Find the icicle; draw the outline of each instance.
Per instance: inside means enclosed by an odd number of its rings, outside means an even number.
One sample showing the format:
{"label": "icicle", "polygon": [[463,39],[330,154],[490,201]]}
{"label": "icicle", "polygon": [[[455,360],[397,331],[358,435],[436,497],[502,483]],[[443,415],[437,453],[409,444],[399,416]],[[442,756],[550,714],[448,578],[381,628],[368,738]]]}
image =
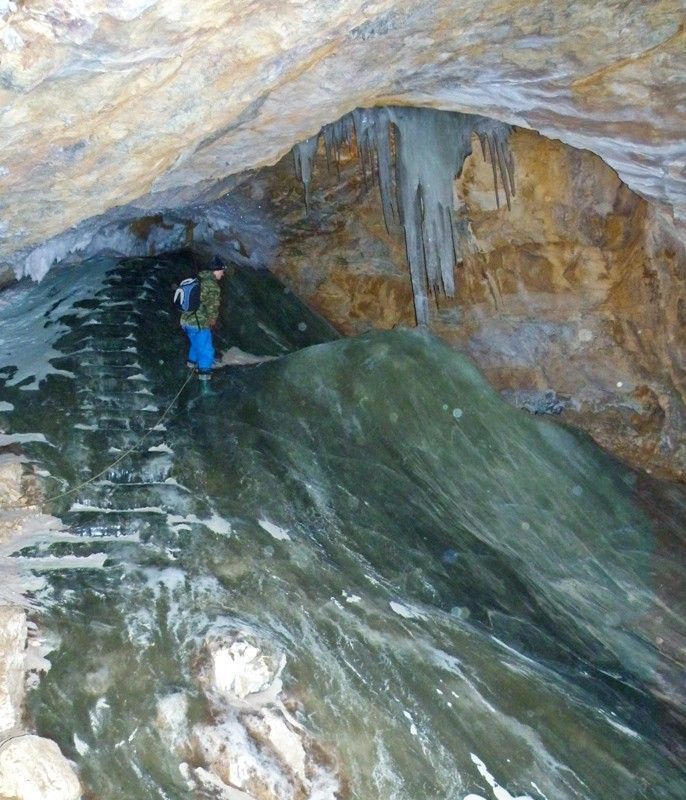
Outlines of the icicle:
{"label": "icicle", "polygon": [[511,195],[515,196],[514,162],[512,150],[509,146],[509,136],[512,130],[509,130],[506,138],[503,139],[503,148],[506,154],[506,166],[509,178]]}
{"label": "icicle", "polygon": [[309,187],[312,175],[313,166],[318,144],[319,134],[318,134],[300,143],[296,144],[293,149],[294,161],[296,175],[303,183],[305,194],[305,202],[306,208],[309,208]]}
{"label": "icicle", "polygon": [[509,211],[511,209],[510,186],[504,162],[505,160],[502,144],[496,136],[495,141],[495,146],[501,178],[506,197],[506,202]]}
{"label": "icicle", "polygon": [[[500,174],[500,178],[506,198],[508,209],[511,209],[511,197],[515,195],[514,170],[514,161],[509,145],[509,139],[512,130],[511,126],[481,117],[476,117],[477,132],[480,139],[485,160],[489,161],[492,166],[497,207],[500,208],[498,171]],[[488,147],[488,157],[486,156],[485,147],[486,143]]]}
{"label": "icicle", "polygon": [[357,108],[352,112],[352,116],[360,163],[365,184],[367,186],[367,168],[369,168],[369,172],[372,182],[374,177],[375,126],[376,118],[374,109],[361,109]]}
{"label": "icicle", "polygon": [[356,109],[352,113],[359,155],[363,168],[363,174],[366,182],[365,164],[369,166],[371,177],[374,178],[374,156],[376,153],[377,175],[386,229],[390,232],[398,223],[398,212],[395,188],[393,180],[391,139],[390,138],[390,121],[387,109]]}
{"label": "icicle", "polygon": [[377,156],[379,186],[386,229],[390,233],[399,223],[399,214],[396,188],[393,176],[393,152],[391,140],[391,129],[389,116],[386,109],[378,109],[376,113],[375,131],[375,144]]}
{"label": "icicle", "polygon": [[[423,261],[429,288],[435,292],[441,289],[450,297],[454,294],[454,277],[455,255],[452,213],[453,203],[453,180],[460,172],[466,156],[471,152],[471,133],[473,129],[473,118],[461,114],[416,108],[391,108],[389,114],[397,129],[396,146],[396,171],[400,211],[405,234],[411,270],[417,272],[418,249],[411,245],[416,239],[422,243]],[[424,301],[416,298],[417,321],[421,324],[428,323],[428,307],[424,312]],[[421,216],[407,210],[414,208],[416,196],[422,198]]]}
{"label": "icicle", "polygon": [[340,180],[340,159],[341,147],[345,144],[352,149],[353,134],[354,130],[352,116],[346,115],[335,122],[325,126],[322,130],[325,144],[325,148],[328,168],[330,173],[332,164],[335,162],[338,177]]}
{"label": "icicle", "polygon": [[354,137],[354,123],[351,115],[349,114],[337,121],[334,125],[336,139],[339,143],[339,148],[344,142],[352,153],[353,139]]}
{"label": "icicle", "polygon": [[486,135],[482,132],[478,132],[478,137],[480,141],[482,155],[485,161],[488,161],[488,158],[486,150]]}
{"label": "icicle", "polygon": [[408,197],[400,200],[400,205],[405,233],[406,246],[412,286],[416,318],[418,325],[428,325],[429,317],[428,292],[427,290],[425,252],[420,231],[422,226],[423,212],[423,200],[421,194],[421,187],[417,184],[413,198]]}
{"label": "icicle", "polygon": [[500,209],[500,202],[498,184],[498,172],[496,142],[493,135],[489,134],[488,138],[490,159],[492,167],[494,185],[494,189],[496,197],[496,204],[498,209]]}
{"label": "icicle", "polygon": [[335,161],[338,180],[340,180],[340,173],[339,154],[335,140],[332,125],[327,125],[322,128],[322,133],[324,141],[328,172],[331,173],[332,165]]}

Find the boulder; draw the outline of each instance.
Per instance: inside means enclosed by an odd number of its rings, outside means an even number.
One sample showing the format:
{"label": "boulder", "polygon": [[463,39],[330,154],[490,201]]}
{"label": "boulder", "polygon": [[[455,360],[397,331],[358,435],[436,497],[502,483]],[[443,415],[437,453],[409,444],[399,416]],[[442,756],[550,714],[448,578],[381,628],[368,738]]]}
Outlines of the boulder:
{"label": "boulder", "polygon": [[5,800],[78,800],[81,796],[81,787],[73,768],[53,741],[36,736],[27,734],[9,740],[0,747],[0,799]]}

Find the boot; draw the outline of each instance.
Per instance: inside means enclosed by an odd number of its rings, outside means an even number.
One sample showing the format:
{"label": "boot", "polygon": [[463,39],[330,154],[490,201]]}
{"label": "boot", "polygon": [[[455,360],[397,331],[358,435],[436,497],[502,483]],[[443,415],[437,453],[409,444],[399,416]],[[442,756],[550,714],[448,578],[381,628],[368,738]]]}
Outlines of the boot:
{"label": "boot", "polygon": [[198,379],[200,383],[201,389],[201,394],[204,396],[208,395],[213,394],[211,387],[211,372],[198,372]]}

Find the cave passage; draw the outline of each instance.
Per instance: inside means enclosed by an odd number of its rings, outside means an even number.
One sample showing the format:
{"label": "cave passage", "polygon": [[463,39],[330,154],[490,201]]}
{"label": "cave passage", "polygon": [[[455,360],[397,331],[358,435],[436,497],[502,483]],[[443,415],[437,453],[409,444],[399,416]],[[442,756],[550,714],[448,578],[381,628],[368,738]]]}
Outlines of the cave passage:
{"label": "cave passage", "polygon": [[[401,330],[343,340],[268,273],[231,268],[219,332],[219,346],[275,358],[262,364],[217,370],[208,396],[191,380],[163,424],[154,425],[186,378],[185,345],[169,303],[172,285],[187,271],[188,254],[117,262],[102,258],[79,266],[80,285],[67,268],[53,270],[39,286],[22,283],[4,293],[0,319],[3,332],[27,316],[40,323],[41,339],[30,339],[28,328],[2,347],[3,424],[25,449],[70,536],[23,548],[22,562],[45,578],[32,597],[37,621],[54,644],[50,669],[30,696],[30,712],[39,733],[53,738],[78,765],[85,786],[102,800],[213,797],[343,798],[499,797],[613,800],[622,797],[681,799],[686,783],[676,760],[681,744],[678,669],[655,648],[653,636],[678,642],[684,622],[664,588],[673,565],[661,548],[654,524],[635,501],[635,476],[582,437],[506,406],[467,360],[424,332]],[[202,681],[208,643],[225,640],[279,664],[280,695],[261,707],[209,695]],[[74,493],[65,492],[103,471],[153,427],[145,446]],[[74,557],[105,556],[102,567],[74,568]]]}

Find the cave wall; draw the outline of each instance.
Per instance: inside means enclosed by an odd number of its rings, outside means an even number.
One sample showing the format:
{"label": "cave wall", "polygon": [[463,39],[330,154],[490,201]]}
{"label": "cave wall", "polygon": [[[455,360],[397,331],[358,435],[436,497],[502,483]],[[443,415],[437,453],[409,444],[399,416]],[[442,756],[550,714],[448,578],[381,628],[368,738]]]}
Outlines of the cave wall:
{"label": "cave wall", "polygon": [[[493,385],[516,404],[531,411],[559,414],[560,419],[588,431],[601,445],[633,465],[670,478],[685,479],[684,402],[686,398],[686,253],[649,204],[628,188],[596,155],[518,128],[512,138],[518,188],[510,210],[496,207],[491,166],[483,160],[477,141],[455,186],[456,207],[470,223],[469,255],[456,268],[457,295],[453,301],[439,295],[433,303],[430,326],[435,333],[472,356]],[[281,221],[281,243],[273,257],[274,272],[347,335],[372,329],[414,324],[414,310],[402,236],[385,230],[377,188],[366,187],[352,152],[343,159],[340,181],[320,153],[315,171],[310,212],[305,214],[300,187],[288,158],[273,169],[260,171],[241,188],[246,203],[271,202],[270,214]]]}

